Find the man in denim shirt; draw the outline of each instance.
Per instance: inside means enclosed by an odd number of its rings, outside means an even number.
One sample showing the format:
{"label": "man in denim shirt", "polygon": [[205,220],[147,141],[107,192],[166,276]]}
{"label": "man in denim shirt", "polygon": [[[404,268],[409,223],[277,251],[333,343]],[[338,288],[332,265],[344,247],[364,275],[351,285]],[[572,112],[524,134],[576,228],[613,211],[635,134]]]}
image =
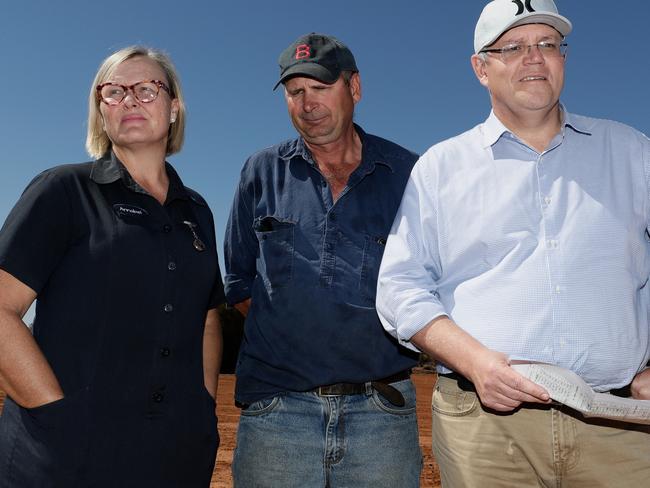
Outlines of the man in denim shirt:
{"label": "man in denim shirt", "polygon": [[227,300],[246,315],[245,335],[237,367],[236,400],[242,407],[233,471],[235,486],[296,487],[338,486],[373,487],[418,487],[421,461],[415,410],[415,392],[408,375],[416,357],[382,330],[374,305],[378,270],[385,242],[416,155],[393,143],[368,134],[352,122],[355,104],[361,99],[361,83],[354,57],[347,47],[333,37],[311,33],[296,40],[280,55],[281,78],[289,113],[300,137],[253,154],[244,166],[234,199],[225,239]]}

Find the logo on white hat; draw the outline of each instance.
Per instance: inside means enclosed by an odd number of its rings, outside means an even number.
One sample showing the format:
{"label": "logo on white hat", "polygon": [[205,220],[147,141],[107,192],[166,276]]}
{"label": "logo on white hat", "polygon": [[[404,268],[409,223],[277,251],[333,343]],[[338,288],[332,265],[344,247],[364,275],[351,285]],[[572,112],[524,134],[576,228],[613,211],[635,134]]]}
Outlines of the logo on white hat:
{"label": "logo on white hat", "polygon": [[525,0],[525,6],[523,1],[521,0],[512,0],[512,3],[514,3],[517,5],[518,9],[517,13],[514,15],[520,15],[524,13],[524,9],[529,12],[535,12],[531,5],[531,0]]}

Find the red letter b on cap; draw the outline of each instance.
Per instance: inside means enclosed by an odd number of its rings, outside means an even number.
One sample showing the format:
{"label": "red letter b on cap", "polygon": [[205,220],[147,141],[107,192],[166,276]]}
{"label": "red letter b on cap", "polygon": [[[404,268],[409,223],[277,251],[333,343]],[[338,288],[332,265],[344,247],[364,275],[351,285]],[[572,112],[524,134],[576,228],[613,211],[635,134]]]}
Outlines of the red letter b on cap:
{"label": "red letter b on cap", "polygon": [[296,50],[295,59],[300,59],[309,58],[311,54],[310,51],[310,46],[306,44],[301,44],[296,47]]}

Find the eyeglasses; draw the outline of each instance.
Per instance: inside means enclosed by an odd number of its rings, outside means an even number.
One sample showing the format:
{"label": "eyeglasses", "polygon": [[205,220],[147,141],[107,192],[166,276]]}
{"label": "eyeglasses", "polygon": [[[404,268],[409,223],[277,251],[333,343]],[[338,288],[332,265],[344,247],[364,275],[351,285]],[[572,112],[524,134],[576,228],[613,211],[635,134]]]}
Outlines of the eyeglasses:
{"label": "eyeglasses", "polygon": [[161,88],[171,96],[171,92],[167,85],[161,81],[157,80],[144,80],[129,86],[122,85],[112,82],[108,82],[100,84],[96,88],[99,98],[105,103],[109,105],[117,105],[123,101],[130,90],[138,101],[144,103],[149,103],[153,101],[157,98]]}
{"label": "eyeglasses", "polygon": [[565,57],[568,47],[568,43],[560,43],[549,41],[542,41],[535,44],[528,45],[515,43],[506,45],[500,48],[490,48],[481,50],[480,53],[495,53],[499,54],[503,62],[512,61],[519,59],[525,54],[528,54],[532,48],[537,48],[542,56],[546,58],[552,58]]}

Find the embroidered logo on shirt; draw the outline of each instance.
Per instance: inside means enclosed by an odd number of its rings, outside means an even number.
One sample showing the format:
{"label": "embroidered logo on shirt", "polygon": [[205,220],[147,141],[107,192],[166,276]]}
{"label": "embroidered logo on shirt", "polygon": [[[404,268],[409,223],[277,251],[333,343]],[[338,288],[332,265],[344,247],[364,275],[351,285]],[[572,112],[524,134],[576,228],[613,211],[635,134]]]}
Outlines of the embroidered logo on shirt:
{"label": "embroidered logo on shirt", "polygon": [[117,216],[122,217],[143,217],[148,216],[148,212],[144,209],[133,205],[125,204],[114,204],[113,209]]}

